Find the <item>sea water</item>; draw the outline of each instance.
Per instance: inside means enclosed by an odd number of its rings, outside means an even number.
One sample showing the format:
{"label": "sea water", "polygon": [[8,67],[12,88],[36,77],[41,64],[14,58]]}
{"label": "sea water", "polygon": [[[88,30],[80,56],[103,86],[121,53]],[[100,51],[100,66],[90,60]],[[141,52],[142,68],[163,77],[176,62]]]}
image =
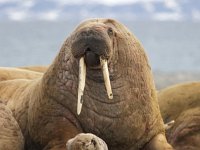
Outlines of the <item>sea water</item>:
{"label": "sea water", "polygon": [[[123,22],[137,37],[141,42],[146,51],[150,61],[153,70],[172,72],[175,71],[200,71],[200,23],[184,22],[135,22],[132,21],[128,22]],[[40,65],[47,65],[51,63],[55,57],[59,50],[63,42],[66,38],[74,29],[77,26],[78,22],[48,22],[38,21],[36,22],[0,22],[0,66],[17,66]]]}

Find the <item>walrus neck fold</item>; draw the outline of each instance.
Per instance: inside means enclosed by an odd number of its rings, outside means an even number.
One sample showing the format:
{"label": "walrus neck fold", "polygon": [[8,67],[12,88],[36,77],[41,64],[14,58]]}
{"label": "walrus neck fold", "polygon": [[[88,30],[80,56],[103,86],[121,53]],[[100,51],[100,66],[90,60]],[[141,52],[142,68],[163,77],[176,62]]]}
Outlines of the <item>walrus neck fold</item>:
{"label": "walrus neck fold", "polygon": [[68,91],[72,91],[71,95],[73,96],[71,97],[75,97],[76,93],[75,89],[77,89],[78,83],[78,62],[73,60],[75,60],[75,59],[70,52],[70,49],[67,48],[69,47],[68,44],[72,41],[68,40],[71,38],[68,38],[65,42],[61,48],[59,53],[52,64],[50,66],[46,73],[44,74],[43,79],[43,83],[49,91],[49,93],[48,94],[55,98],[55,99],[63,102],[64,103],[65,102],[63,94],[60,93],[65,93]]}

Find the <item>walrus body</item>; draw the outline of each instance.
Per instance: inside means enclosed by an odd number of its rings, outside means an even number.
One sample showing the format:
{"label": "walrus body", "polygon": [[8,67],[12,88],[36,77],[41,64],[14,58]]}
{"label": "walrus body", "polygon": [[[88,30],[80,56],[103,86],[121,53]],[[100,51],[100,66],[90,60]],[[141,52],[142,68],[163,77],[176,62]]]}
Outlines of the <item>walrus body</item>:
{"label": "walrus body", "polygon": [[[103,139],[108,145],[109,150],[138,150],[144,148],[150,150],[158,150],[167,148],[172,149],[166,141],[164,134],[164,125],[161,117],[157,100],[155,88],[150,67],[145,53],[138,40],[120,23],[110,19],[94,19],[81,23],[75,30],[65,41],[57,57],[42,77],[34,80],[28,80],[22,79],[6,81],[0,83],[0,97],[5,100],[6,105],[11,109],[20,127],[25,139],[25,149],[48,149],[57,150],[66,149],[66,142],[80,133],[92,133]],[[78,76],[79,69],[78,65],[80,57],[84,58],[87,68],[87,73],[85,89],[82,99],[83,107],[80,115],[76,114],[77,102]],[[113,95],[113,99],[108,99],[105,88],[100,63],[99,56],[108,62]]]}
{"label": "walrus body", "polygon": [[43,73],[47,71],[48,67],[49,66],[24,66],[22,67],[18,67],[18,68],[27,70],[32,71]]}
{"label": "walrus body", "polygon": [[24,69],[15,68],[7,67],[0,67],[0,81],[10,80],[17,79],[33,79],[41,77],[43,74],[38,72],[26,70]]}
{"label": "walrus body", "polygon": [[162,90],[158,93],[158,98],[162,116],[165,122],[167,122],[171,120],[175,120],[175,124],[169,129],[167,131],[167,137],[169,141],[174,147],[177,150],[199,150],[200,148],[200,142],[199,144],[200,138],[200,82],[194,82],[190,83],[187,83],[175,85]]}

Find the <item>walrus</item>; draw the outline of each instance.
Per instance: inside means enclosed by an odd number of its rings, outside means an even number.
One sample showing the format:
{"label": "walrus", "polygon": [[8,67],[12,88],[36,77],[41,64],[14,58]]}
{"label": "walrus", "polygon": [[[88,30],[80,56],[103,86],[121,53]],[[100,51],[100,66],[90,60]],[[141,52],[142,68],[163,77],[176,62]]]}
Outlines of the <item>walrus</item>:
{"label": "walrus", "polygon": [[43,74],[38,72],[26,70],[25,69],[21,69],[12,67],[0,67],[0,81],[10,80],[17,79],[33,79],[41,77]]}
{"label": "walrus", "polygon": [[[124,25],[113,19],[92,19],[83,22],[77,27],[65,41],[55,59],[41,78],[30,80],[21,79],[5,81],[0,83],[0,98],[4,99],[7,106],[12,112],[20,127],[25,140],[25,149],[48,149],[57,150],[66,149],[66,142],[78,135],[84,133],[91,133],[100,138],[106,142],[109,150],[137,150],[141,149],[150,150],[173,149],[166,140],[163,121],[160,112],[157,100],[155,87],[150,66],[146,55],[140,43],[135,37]],[[77,140],[70,142],[75,146]]]}
{"label": "walrus", "polygon": [[165,122],[172,120],[176,121],[175,122],[173,126],[167,130],[167,138],[170,144],[177,150],[199,150],[200,148],[200,142],[199,144],[200,138],[200,82],[191,82],[187,83],[184,83],[171,86],[158,92],[158,98],[162,116]]}
{"label": "walrus", "polygon": [[32,71],[43,73],[46,72],[47,68],[48,70],[48,66],[40,65],[42,66],[36,65],[38,66],[28,66],[18,67],[19,69],[23,69],[27,70]]}

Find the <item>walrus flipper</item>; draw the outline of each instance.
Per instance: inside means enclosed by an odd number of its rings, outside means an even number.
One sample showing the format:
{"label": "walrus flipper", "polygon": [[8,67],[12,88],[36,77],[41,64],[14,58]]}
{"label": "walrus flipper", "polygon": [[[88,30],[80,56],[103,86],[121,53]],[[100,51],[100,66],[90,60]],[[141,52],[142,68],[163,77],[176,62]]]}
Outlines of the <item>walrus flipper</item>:
{"label": "walrus flipper", "polygon": [[160,134],[156,135],[153,139],[150,140],[148,144],[147,144],[143,150],[174,150],[170,144],[168,143],[164,134]]}
{"label": "walrus flipper", "polygon": [[24,148],[24,139],[20,128],[17,122],[13,116],[11,110],[8,109],[10,108],[7,108],[5,104],[4,104],[0,101],[0,136],[0,150],[23,150]]}

